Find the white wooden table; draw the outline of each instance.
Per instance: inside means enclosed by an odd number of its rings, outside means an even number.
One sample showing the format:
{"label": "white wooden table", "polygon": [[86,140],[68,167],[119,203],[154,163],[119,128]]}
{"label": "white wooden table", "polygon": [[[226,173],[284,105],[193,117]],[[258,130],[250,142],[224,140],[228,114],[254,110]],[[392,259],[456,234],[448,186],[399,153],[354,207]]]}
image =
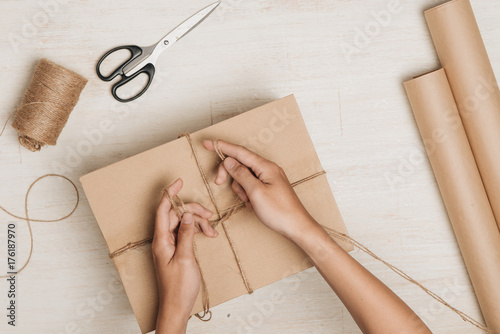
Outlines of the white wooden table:
{"label": "white wooden table", "polygon": [[[18,147],[16,134],[10,126],[0,140],[0,204],[23,216],[25,191],[34,179],[46,173],[62,173],[77,182],[82,175],[171,140],[184,131],[194,131],[294,92],[346,223],[352,236],[444,297],[455,306],[481,320],[480,313],[401,82],[413,76],[439,67],[422,11],[441,2],[433,0],[309,1],[226,0],[205,23],[159,58],[156,85],[135,103],[119,104],[111,97],[108,84],[100,81],[95,74],[95,64],[104,51],[122,44],[148,45],[210,1],[134,0],[95,1],[73,0],[1,0],[0,5],[0,53],[2,105],[0,115],[2,122],[20,101],[37,61],[44,56],[87,77],[89,82],[57,145],[34,154]],[[6,325],[7,282],[0,281],[0,333],[139,333],[139,329],[88,202],[84,196],[74,216],[61,223],[34,223],[35,250],[30,266],[18,278],[18,316],[16,329]],[[313,268],[301,274],[213,308],[213,321],[206,323],[191,319],[188,333],[360,333],[346,309]],[[436,333],[480,333],[416,288],[361,252],[355,251],[351,254],[401,296]],[[70,185],[49,179],[35,189],[30,204],[32,218],[62,217],[74,203]],[[495,70],[500,70],[499,1],[472,0],[476,15]],[[113,132],[104,134],[85,154],[72,155],[86,140],[85,132],[96,130],[103,119],[111,121]],[[0,268],[6,269],[6,223],[16,221],[0,212]],[[19,261],[26,258],[30,242],[24,222],[17,222]],[[341,49],[355,46],[357,30],[363,31],[372,26],[371,36],[348,58]],[[274,289],[282,291],[284,302],[264,311],[260,305]],[[398,10],[379,24],[373,15],[395,3]]]}

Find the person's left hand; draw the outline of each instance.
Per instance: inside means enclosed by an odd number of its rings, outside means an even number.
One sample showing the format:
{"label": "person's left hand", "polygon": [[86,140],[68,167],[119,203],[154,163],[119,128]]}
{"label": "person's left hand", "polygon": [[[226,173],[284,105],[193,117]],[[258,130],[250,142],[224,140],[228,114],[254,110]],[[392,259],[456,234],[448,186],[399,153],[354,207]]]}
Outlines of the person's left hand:
{"label": "person's left hand", "polygon": [[[195,222],[199,226],[204,234],[209,237],[215,237],[219,234],[210,226],[208,219],[214,213],[197,203],[189,203],[185,205],[188,213],[183,214],[181,221],[167,197],[164,195],[157,210],[154,236],[152,246],[152,251],[156,272],[159,294],[159,311],[157,321],[156,333],[160,334],[171,333],[185,333],[187,323],[200,289],[201,279],[199,268],[194,255],[193,242],[195,233],[200,231]],[[183,184],[182,180],[178,178],[167,190],[171,197],[175,197],[181,189]]]}

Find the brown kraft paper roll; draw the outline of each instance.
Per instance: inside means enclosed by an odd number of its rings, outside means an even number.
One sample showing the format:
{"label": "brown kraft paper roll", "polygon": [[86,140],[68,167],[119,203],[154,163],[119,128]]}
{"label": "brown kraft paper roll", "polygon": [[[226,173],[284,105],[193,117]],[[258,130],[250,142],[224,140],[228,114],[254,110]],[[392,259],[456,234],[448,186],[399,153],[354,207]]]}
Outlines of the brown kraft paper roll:
{"label": "brown kraft paper roll", "polygon": [[469,144],[444,69],[436,71],[406,82],[404,84],[442,196],[459,246],[480,306],[488,327],[496,333],[500,332],[500,234]]}
{"label": "brown kraft paper roll", "polygon": [[[440,61],[445,70],[453,93],[478,167],[498,225],[500,228],[500,91],[469,0],[454,0],[424,12]],[[500,313],[496,316],[500,318]]]}

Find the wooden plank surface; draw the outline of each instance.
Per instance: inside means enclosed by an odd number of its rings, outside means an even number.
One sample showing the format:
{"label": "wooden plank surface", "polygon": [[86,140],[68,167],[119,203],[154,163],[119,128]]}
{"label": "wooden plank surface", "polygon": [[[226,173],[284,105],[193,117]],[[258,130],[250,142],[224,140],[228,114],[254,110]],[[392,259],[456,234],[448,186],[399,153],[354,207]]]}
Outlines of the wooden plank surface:
{"label": "wooden plank surface", "polygon": [[[206,22],[169,50],[158,60],[155,85],[138,101],[124,105],[111,98],[109,84],[100,81],[95,74],[95,63],[106,50],[122,44],[150,45],[192,13],[211,2],[203,1],[146,0],[142,1],[6,0],[0,1],[0,58],[2,102],[0,122],[19,104],[37,60],[44,56],[85,76],[90,80],[57,145],[34,154],[18,147],[16,134],[10,126],[0,140],[0,205],[23,216],[25,191],[36,178],[47,173],[62,173],[76,182],[81,175],[172,140],[183,131],[193,131],[294,92],[350,233],[382,257],[401,268],[460,309],[480,319],[480,313],[401,83],[412,76],[440,67],[423,16],[423,10],[443,2],[434,0],[405,1],[391,0],[354,1],[340,0],[299,1],[226,0]],[[137,324],[86,198],[82,196],[81,204],[73,217],[60,223],[33,223],[34,253],[30,266],[18,278],[18,328],[7,326],[4,311],[0,312],[0,333],[139,333]],[[314,269],[214,308],[211,323],[190,320],[188,333],[360,333],[346,309]],[[435,333],[480,333],[450,311],[442,308],[420,290],[359,251],[351,254],[401,296],[426,322]],[[37,218],[58,218],[70,210],[74,199],[70,186],[57,180],[44,180],[30,198],[30,216]],[[471,0],[495,71],[500,67],[499,17],[500,3],[492,0]],[[30,239],[24,223],[18,222],[19,261],[26,259]],[[5,249],[6,223],[17,221],[1,213],[0,249]],[[8,286],[4,279],[0,283],[0,305],[6,305]],[[271,293],[283,294],[280,303],[269,303]],[[105,133],[99,129],[102,121],[110,122],[112,130]],[[0,268],[6,268],[6,252],[0,250]],[[359,32],[368,30],[368,38],[359,38]]]}

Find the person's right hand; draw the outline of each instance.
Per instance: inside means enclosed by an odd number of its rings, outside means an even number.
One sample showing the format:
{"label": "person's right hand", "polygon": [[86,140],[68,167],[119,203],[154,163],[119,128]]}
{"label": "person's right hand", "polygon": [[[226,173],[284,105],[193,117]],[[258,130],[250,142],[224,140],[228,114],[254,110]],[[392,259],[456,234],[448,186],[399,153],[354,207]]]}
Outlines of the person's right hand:
{"label": "person's right hand", "polygon": [[[258,217],[266,226],[292,240],[301,235],[309,228],[317,224],[301,203],[282,168],[275,163],[265,159],[244,147],[218,140],[216,144],[221,152],[228,156],[220,165],[215,182],[218,186],[225,182],[229,175],[233,178],[232,189],[245,204],[249,208],[253,209]],[[203,145],[207,150],[215,151],[214,144],[211,140],[204,140]]]}

